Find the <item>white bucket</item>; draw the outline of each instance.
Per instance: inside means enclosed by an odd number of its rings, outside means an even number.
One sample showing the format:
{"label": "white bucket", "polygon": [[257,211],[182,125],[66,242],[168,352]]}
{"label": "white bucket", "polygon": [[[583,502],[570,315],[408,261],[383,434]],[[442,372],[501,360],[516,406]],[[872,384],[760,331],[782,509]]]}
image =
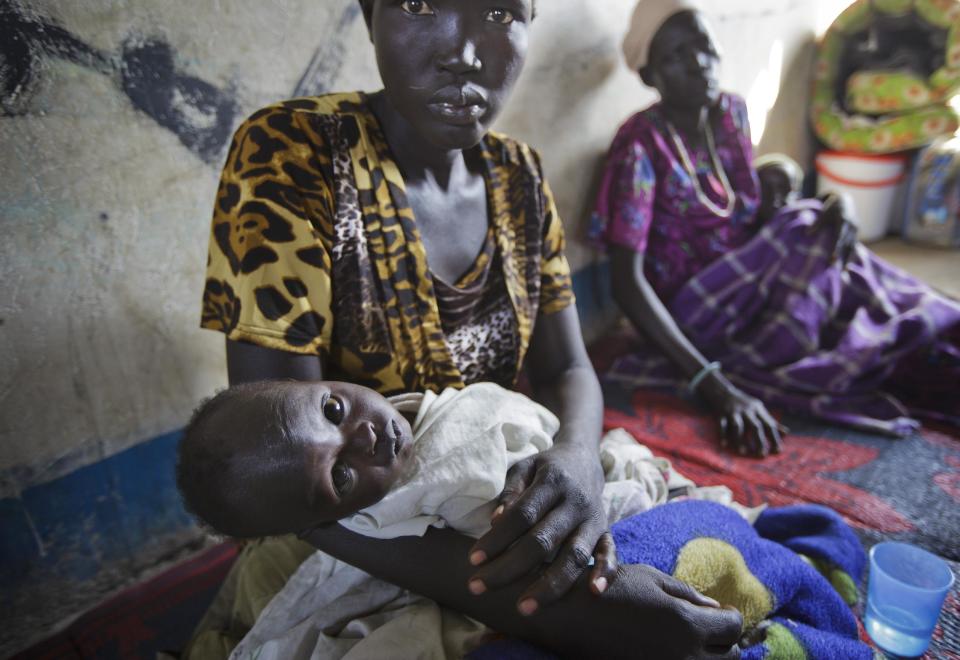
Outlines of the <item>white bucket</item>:
{"label": "white bucket", "polygon": [[829,151],[824,151],[817,154],[815,161],[818,177],[817,194],[835,192],[848,194],[853,203],[854,220],[857,227],[859,240],[866,242],[877,240],[886,235],[892,218],[899,188],[906,178],[907,156],[897,155],[868,155]]}

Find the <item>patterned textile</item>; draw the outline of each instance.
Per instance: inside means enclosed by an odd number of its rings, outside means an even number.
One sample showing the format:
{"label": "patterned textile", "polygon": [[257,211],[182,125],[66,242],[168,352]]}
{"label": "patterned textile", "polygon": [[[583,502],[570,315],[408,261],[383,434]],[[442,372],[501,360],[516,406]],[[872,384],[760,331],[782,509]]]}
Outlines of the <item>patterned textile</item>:
{"label": "patterned textile", "polygon": [[[349,93],[287,101],[256,112],[237,130],[223,171],[213,217],[201,326],[224,332],[229,338],[296,353],[321,355],[329,377],[363,384],[385,393],[463,386],[466,382],[493,378],[508,386],[514,383],[527,348],[536,314],[556,312],[573,302],[569,268],[563,253],[564,241],[562,226],[536,153],[522,144],[491,132],[477,148],[482,159],[497,260],[503,276],[488,279],[505,287],[509,308],[497,311],[495,328],[472,325],[457,342],[444,335],[431,273],[399,170],[364,93]],[[491,373],[473,368],[468,377],[459,366],[479,362],[462,354],[487,343],[495,333],[512,333],[516,340],[492,341],[509,356],[478,355],[495,367]]]}
{"label": "patterned textile", "polygon": [[[750,166],[752,153],[740,100],[724,96],[723,132],[717,135],[717,149],[738,198],[737,212],[729,219],[711,215],[699,201],[665,137],[667,133],[657,105],[629,119],[614,140],[591,231],[593,238],[644,252],[645,274],[683,332],[708,359],[721,361],[725,374],[738,386],[771,405],[841,423],[901,435],[918,427],[912,416],[922,415],[960,425],[956,402],[960,389],[960,304],[942,297],[920,282],[877,258],[860,244],[845,270],[830,259],[832,237],[829,232],[808,233],[821,208],[818,201],[808,200],[788,206],[751,237],[757,185]],[[633,351],[615,362],[606,377],[620,383],[638,386],[678,386],[680,374],[656,348],[635,346]]]}
{"label": "patterned textile", "polygon": [[[740,657],[746,660],[833,660],[837,658],[868,660],[882,657],[860,640],[857,621],[844,598],[857,599],[856,586],[862,577],[865,560],[863,549],[852,530],[829,509],[809,505],[765,510],[753,527],[730,509],[711,502],[685,501],[666,504],[614,524],[612,530],[621,564],[647,564],[686,582],[724,605],[735,606],[743,616],[745,633],[755,642],[743,647]],[[538,658],[551,657],[525,643],[503,642],[479,649],[467,656],[472,660],[495,658]],[[751,634],[759,628],[765,631],[761,634]],[[825,567],[822,575],[815,566]]]}
{"label": "patterned textile", "polygon": [[[830,660],[837,658],[869,660],[879,656],[858,639],[857,621],[845,598],[856,599],[855,585],[861,581],[866,560],[863,548],[850,528],[831,510],[813,505],[766,509],[753,526],[725,507],[709,502],[688,501],[671,503],[617,523],[612,529],[622,563],[645,563],[685,581],[725,605],[734,605],[744,617],[745,631],[767,625],[763,640],[744,648],[740,656],[745,660],[800,658]],[[824,565],[829,580],[812,566]],[[838,590],[830,579],[842,587]]]}
{"label": "patterned textile", "polygon": [[[958,113],[949,103],[960,87],[960,3],[955,0],[856,0],[843,11],[820,40],[814,74],[810,115],[817,137],[832,150],[880,155],[925,146],[938,136],[951,134],[958,128]],[[927,79],[903,69],[883,66],[878,70],[863,68],[841,81],[845,57],[851,50],[849,40],[893,17],[899,17],[914,12],[915,25],[924,25],[943,34],[942,64]]]}
{"label": "patterned textile", "polygon": [[[731,218],[718,217],[696,198],[691,180],[670,140],[665,118],[659,103],[635,115],[624,123],[613,140],[602,179],[595,212],[590,219],[589,238],[599,244],[618,244],[646,254],[644,264],[646,276],[662,299],[666,300],[698,271],[748,240],[752,234],[752,222],[759,198],[759,187],[752,165],[753,156],[745,103],[735,95],[723,94],[719,102],[721,112],[720,129],[714,131],[718,155],[738,200]],[[699,177],[701,189],[713,202],[722,206],[727,202],[710,164],[710,157],[705,147],[696,148],[684,143]]]}
{"label": "patterned textile", "polygon": [[[918,427],[911,415],[930,417],[960,425],[956,403],[960,379],[960,303],[948,299],[880,259],[859,244],[845,270],[830,259],[830,236],[807,233],[820,207],[817,201],[805,201],[778,215],[747,246],[731,252],[691,279],[669,303],[669,310],[685,334],[710,359],[721,361],[725,374],[739,387],[774,406],[843,424],[903,435]],[[608,375],[611,380],[638,385],[663,386],[678,382],[678,374],[668,360],[652,350],[639,348],[615,361]]]}
{"label": "patterned textile", "polygon": [[433,279],[443,331],[458,369],[467,383],[487,381],[505,385],[513,384],[515,378],[518,337],[513,320],[513,312],[504,281],[502,268],[495,252],[496,248],[493,232],[489,231],[483,247],[474,265],[452,286],[437,276]]}

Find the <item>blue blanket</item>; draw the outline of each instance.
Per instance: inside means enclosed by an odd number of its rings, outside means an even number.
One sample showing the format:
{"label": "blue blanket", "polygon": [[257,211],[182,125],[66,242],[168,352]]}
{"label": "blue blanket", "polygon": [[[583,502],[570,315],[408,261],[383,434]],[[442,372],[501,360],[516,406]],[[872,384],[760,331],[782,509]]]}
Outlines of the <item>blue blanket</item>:
{"label": "blue blanket", "polygon": [[[876,657],[872,649],[859,640],[857,622],[849,606],[856,600],[856,586],[864,572],[865,554],[852,530],[831,509],[813,505],[765,509],[753,527],[730,508],[704,501],[677,501],[616,523],[612,529],[621,563],[647,564],[682,580],[723,604],[735,606],[744,616],[744,631],[754,642],[741,651],[743,660],[777,659],[818,660],[870,660]],[[503,640],[483,646],[469,656],[475,660],[491,658],[547,658],[551,655],[512,640]]]}

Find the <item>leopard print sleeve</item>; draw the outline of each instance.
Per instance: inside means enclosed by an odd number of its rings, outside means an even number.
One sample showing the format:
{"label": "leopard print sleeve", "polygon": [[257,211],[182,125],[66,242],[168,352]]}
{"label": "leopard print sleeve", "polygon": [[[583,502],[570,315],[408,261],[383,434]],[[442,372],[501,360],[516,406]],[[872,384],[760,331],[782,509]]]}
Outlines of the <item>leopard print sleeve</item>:
{"label": "leopard print sleeve", "polygon": [[330,241],[334,204],[329,149],[308,108],[309,99],[270,106],[252,115],[236,132],[221,176],[212,220],[201,326],[223,332],[231,339],[295,353],[318,354],[329,346],[332,331]]}
{"label": "leopard print sleeve", "polygon": [[[541,255],[541,287],[539,313],[548,314],[558,312],[575,303],[570,268],[565,255],[565,236],[562,222],[559,215],[551,189],[545,178],[541,177],[541,191],[543,202],[543,235]],[[536,163],[539,167],[539,157]]]}

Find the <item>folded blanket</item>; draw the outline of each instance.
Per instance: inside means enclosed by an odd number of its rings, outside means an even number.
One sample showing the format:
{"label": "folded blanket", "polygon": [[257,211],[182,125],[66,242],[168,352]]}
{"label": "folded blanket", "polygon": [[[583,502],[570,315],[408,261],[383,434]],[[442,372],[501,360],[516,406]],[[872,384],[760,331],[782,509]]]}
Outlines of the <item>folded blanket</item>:
{"label": "folded blanket", "polygon": [[[735,606],[744,616],[745,633],[755,642],[742,650],[743,660],[776,659],[870,660],[876,656],[871,648],[859,640],[857,621],[834,584],[849,598],[862,574],[866,557],[851,529],[832,510],[812,505],[766,509],[752,526],[730,508],[711,502],[687,501],[669,503],[615,524],[613,530],[621,563],[647,564],[681,579],[722,604]],[[501,640],[478,649],[469,656],[472,660],[499,658],[541,658],[550,657],[526,644]],[[816,569],[821,568],[830,576],[830,581]]]}

